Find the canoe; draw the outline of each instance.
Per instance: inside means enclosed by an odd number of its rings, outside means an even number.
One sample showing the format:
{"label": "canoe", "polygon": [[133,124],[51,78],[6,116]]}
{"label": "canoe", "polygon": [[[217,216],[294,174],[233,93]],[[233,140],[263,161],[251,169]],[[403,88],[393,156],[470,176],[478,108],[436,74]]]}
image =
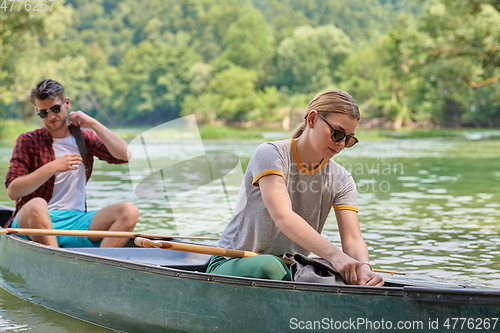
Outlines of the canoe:
{"label": "canoe", "polygon": [[440,284],[424,285],[391,279],[383,287],[345,286],[275,281],[208,274],[204,272],[209,256],[201,254],[171,251],[162,249],[129,247],[105,249],[97,248],[55,248],[24,240],[12,235],[0,234],[0,286],[20,297],[75,318],[123,332],[244,332],[345,331],[375,332],[402,329],[409,332],[460,332],[476,330],[500,331],[500,289]]}

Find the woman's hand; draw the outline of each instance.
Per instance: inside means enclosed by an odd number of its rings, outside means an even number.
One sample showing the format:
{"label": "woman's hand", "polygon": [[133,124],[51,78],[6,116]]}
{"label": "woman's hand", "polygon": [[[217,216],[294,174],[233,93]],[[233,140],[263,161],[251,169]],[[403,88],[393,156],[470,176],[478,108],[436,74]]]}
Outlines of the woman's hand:
{"label": "woman's hand", "polygon": [[359,285],[374,286],[383,286],[384,282],[383,277],[380,275],[373,272],[369,266],[370,265],[364,265],[362,266],[361,267],[360,274],[358,283]]}
{"label": "woman's hand", "polygon": [[345,282],[350,285],[382,286],[384,283],[382,276],[373,272],[369,265],[362,265],[356,260],[352,258],[345,254],[341,254],[329,260],[335,268],[341,275]]}
{"label": "woman's hand", "polygon": [[345,282],[350,285],[357,285],[358,281],[361,276],[361,268],[360,263],[356,260],[343,253],[339,253],[339,254],[331,258],[327,259],[341,275]]}

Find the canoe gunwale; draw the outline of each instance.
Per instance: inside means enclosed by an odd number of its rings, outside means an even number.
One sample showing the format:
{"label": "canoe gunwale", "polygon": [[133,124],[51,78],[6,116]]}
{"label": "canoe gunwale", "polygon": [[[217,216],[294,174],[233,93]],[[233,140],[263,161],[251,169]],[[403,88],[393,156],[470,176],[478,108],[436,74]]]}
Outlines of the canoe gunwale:
{"label": "canoe gunwale", "polygon": [[435,289],[416,286],[405,286],[403,289],[405,294],[404,296],[410,300],[415,301],[425,301],[453,303],[466,303],[488,305],[488,304],[495,305],[500,304],[500,291],[492,290],[470,289],[455,289],[435,288]]}

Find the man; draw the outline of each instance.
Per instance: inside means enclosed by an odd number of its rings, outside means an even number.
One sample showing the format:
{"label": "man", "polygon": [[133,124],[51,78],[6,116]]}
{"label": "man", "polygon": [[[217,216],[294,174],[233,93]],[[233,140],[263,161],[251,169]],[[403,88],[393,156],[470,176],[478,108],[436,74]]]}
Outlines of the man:
{"label": "man", "polygon": [[[58,82],[51,80],[43,80],[31,91],[30,100],[35,106],[35,111],[45,125],[34,131],[21,134],[16,141],[6,179],[7,195],[16,202],[15,218],[11,226],[24,228],[117,231],[133,231],[139,217],[139,212],[136,206],[129,202],[121,202],[97,211],[87,211],[86,202],[85,185],[91,175],[94,156],[109,163],[118,164],[127,162],[129,158],[127,143],[95,119],[81,111],[69,112],[71,104],[69,98],[65,96],[64,88]],[[28,235],[31,240],[54,247],[122,247],[128,239],[122,238],[97,238],[37,235]],[[93,131],[86,129],[80,131],[80,127],[90,127]]]}

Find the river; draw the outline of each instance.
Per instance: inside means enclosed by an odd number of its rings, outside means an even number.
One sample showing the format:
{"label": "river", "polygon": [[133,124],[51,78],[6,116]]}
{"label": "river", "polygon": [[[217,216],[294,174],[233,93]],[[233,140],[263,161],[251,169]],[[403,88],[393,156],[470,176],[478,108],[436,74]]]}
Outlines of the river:
{"label": "river", "polygon": [[[491,139],[478,133],[470,136],[465,131],[463,136],[458,138],[398,139],[363,142],[344,151],[334,159],[350,171],[358,186],[361,228],[370,250],[371,261],[374,268],[408,273],[407,278],[427,281],[482,285],[500,288],[500,140]],[[152,232],[218,235],[227,221],[228,208],[221,203],[237,192],[236,182],[208,188],[200,186],[201,195],[173,196],[151,195],[146,198],[136,196],[127,165],[110,165],[96,161],[93,177],[87,185],[88,207],[94,209],[123,200],[133,201],[141,209],[141,218],[136,230]],[[54,312],[20,299],[0,289],[0,332],[111,332]],[[232,140],[204,140],[203,145],[206,152],[223,152],[237,155],[244,170],[254,149],[264,140],[236,139]],[[0,141],[0,174],[5,175],[14,141]],[[323,233],[332,242],[339,244],[338,230],[332,213]],[[149,141],[149,148],[155,149],[159,159],[173,152],[159,139]],[[2,189],[0,193],[0,204],[13,206]],[[173,149],[177,155],[186,153],[186,148],[181,145]],[[215,198],[213,202],[206,202],[208,197]]]}

